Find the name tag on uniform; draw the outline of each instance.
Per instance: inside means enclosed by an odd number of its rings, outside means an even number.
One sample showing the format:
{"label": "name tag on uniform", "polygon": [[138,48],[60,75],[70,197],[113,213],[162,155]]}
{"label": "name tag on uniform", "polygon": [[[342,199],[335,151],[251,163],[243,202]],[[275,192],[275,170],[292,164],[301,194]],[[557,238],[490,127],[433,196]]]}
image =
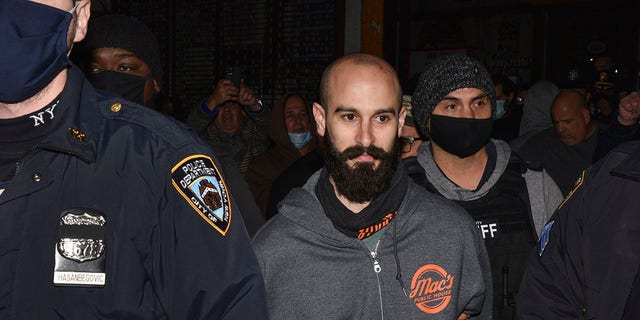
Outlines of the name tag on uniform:
{"label": "name tag on uniform", "polygon": [[106,282],[105,264],[106,258],[106,220],[105,215],[93,209],[72,208],[63,210],[60,216],[58,239],[55,246],[54,286],[71,286],[94,287],[104,286]]}

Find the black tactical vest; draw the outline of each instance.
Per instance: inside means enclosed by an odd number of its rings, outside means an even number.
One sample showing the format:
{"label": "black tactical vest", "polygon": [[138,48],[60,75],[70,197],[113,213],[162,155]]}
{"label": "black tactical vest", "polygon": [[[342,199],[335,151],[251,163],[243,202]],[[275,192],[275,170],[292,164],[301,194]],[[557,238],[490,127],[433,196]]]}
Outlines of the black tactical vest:
{"label": "black tactical vest", "polygon": [[[492,270],[494,299],[494,319],[515,319],[515,303],[514,299],[519,287],[524,271],[527,258],[532,249],[535,245],[537,237],[532,219],[529,199],[525,180],[522,175],[528,169],[512,155],[513,162],[509,163],[505,171],[489,192],[482,198],[470,201],[454,201],[465,209],[474,219],[484,239],[490,260]],[[440,194],[431,183],[427,181],[426,189],[433,193]]]}

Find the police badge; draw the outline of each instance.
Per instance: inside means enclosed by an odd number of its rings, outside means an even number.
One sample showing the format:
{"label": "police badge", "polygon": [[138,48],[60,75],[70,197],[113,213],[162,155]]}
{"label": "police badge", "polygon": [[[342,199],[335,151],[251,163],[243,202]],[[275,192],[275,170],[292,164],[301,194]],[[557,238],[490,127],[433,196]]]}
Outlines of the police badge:
{"label": "police badge", "polygon": [[231,207],[231,203],[226,185],[222,177],[220,172],[214,162],[210,157],[203,155],[193,155],[182,160],[175,166],[171,169],[172,179],[172,183],[177,190],[187,201],[192,208],[208,223],[224,236],[230,227],[232,212]]}
{"label": "police badge", "polygon": [[103,214],[92,209],[73,208],[64,210],[61,214],[58,232],[58,239],[55,249],[55,259],[54,284],[58,286],[104,286],[106,281],[105,267],[106,237],[106,218]]}

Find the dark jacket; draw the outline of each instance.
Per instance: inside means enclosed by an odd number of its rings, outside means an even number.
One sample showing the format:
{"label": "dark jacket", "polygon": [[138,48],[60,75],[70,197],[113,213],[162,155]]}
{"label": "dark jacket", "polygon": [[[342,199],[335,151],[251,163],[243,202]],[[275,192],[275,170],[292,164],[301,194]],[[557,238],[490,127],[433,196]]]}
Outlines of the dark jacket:
{"label": "dark jacket", "polygon": [[[302,156],[299,151],[290,140],[288,134],[284,117],[284,106],[287,99],[293,95],[286,95],[277,102],[272,112],[267,129],[267,134],[271,141],[271,148],[267,151],[255,157],[250,165],[246,175],[246,179],[257,203],[264,217],[266,214],[272,182],[285,170],[285,169]],[[311,111],[307,109],[309,117],[309,129],[312,134],[312,138],[307,145],[315,146],[316,143],[314,122],[311,118]]]}
{"label": "dark jacket", "polygon": [[297,160],[283,171],[274,181],[270,189],[269,197],[265,219],[271,219],[274,215],[278,213],[278,205],[292,189],[303,186],[310,177],[324,166],[324,159],[319,148],[317,148]]}
{"label": "dark jacket", "polygon": [[[530,254],[518,298],[518,319],[622,319],[625,304],[630,311],[640,301],[628,302],[629,297],[638,298],[638,288],[632,285],[640,267],[640,216],[637,211],[640,206],[640,142],[631,142],[620,146],[583,173],[579,183],[551,218],[543,230],[537,248]],[[631,318],[638,318],[635,313]]]}
{"label": "dark jacket", "polygon": [[210,150],[183,127],[150,109],[115,99],[102,101],[75,67],[69,69],[67,82],[60,99],[60,109],[51,132],[26,155],[19,164],[16,174],[0,197],[0,318],[5,319],[205,319],[263,319],[266,312],[263,280],[234,199],[228,192],[217,160]]}

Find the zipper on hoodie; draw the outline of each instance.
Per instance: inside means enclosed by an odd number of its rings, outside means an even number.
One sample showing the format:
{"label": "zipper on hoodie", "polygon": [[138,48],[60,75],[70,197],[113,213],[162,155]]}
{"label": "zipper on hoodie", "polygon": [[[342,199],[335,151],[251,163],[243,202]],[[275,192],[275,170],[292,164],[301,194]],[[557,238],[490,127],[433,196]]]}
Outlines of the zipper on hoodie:
{"label": "zipper on hoodie", "polygon": [[375,250],[370,252],[370,254],[373,260],[373,265],[376,276],[378,288],[380,307],[381,315],[381,319],[384,320],[384,316],[383,305],[381,287],[380,283],[379,274],[381,271],[381,267],[378,260],[377,259],[377,255],[378,247],[380,243],[379,239],[376,244]]}

